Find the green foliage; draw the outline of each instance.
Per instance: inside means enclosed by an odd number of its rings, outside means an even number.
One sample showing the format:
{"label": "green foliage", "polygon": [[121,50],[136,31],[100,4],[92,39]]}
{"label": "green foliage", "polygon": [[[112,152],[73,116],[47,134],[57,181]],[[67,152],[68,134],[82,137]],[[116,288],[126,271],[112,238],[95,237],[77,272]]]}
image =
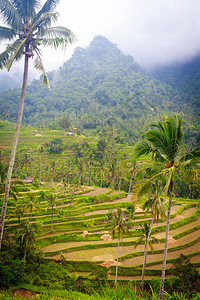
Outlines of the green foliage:
{"label": "green foliage", "polygon": [[23,279],[25,274],[24,273],[24,264],[20,258],[16,256],[16,255],[14,252],[10,252],[2,251],[0,257],[0,285],[12,285],[19,284]]}
{"label": "green foliage", "polygon": [[63,117],[59,120],[58,125],[63,129],[67,129],[71,126],[71,122],[69,118],[66,116]]}
{"label": "green foliage", "polygon": [[182,293],[175,292],[171,295],[168,294],[166,298],[166,300],[188,300],[187,294],[186,296],[184,293]]}
{"label": "green foliage", "polygon": [[182,292],[188,295],[192,295],[195,290],[196,292],[198,285],[198,279],[199,273],[186,256],[182,254],[181,253],[178,259],[177,259],[173,262],[173,266],[171,270],[172,274],[177,277],[173,282],[173,286],[176,291],[181,292]]}

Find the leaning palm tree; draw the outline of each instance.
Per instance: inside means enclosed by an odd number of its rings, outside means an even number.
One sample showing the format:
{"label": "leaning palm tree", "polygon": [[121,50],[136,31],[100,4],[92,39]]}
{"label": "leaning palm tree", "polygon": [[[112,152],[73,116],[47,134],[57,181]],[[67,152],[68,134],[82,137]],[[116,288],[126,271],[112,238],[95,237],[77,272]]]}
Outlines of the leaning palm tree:
{"label": "leaning palm tree", "polygon": [[174,179],[178,171],[182,169],[187,169],[190,164],[198,158],[200,157],[200,147],[194,150],[190,153],[181,157],[181,148],[180,148],[183,137],[182,124],[182,117],[175,115],[171,116],[163,116],[162,122],[158,121],[151,125],[152,129],[149,130],[145,135],[145,139],[135,147],[136,159],[142,155],[152,153],[152,162],[146,169],[151,176],[150,178],[146,178],[141,185],[140,190],[143,191],[147,190],[153,179],[157,178],[166,177],[165,193],[169,195],[167,218],[166,233],[164,253],[162,273],[161,281],[160,294],[160,298],[163,299],[166,263],[167,257],[168,241],[171,209],[173,188]]}
{"label": "leaning palm tree", "polygon": [[66,47],[67,44],[75,41],[75,36],[70,30],[65,27],[59,26],[51,26],[53,22],[57,20],[59,14],[54,11],[60,0],[47,0],[42,7],[42,0],[0,0],[0,14],[4,22],[9,27],[0,26],[0,41],[10,41],[11,43],[7,45],[5,51],[0,54],[0,69],[7,68],[8,72],[15,61],[16,62],[22,57],[24,57],[24,70],[23,81],[20,100],[18,116],[15,134],[13,144],[8,172],[1,217],[0,228],[0,249],[2,241],[4,224],[10,187],[11,178],[14,164],[16,151],[23,112],[25,93],[27,85],[29,60],[31,58],[36,54],[35,64],[35,68],[43,72],[44,82],[49,88],[49,83],[46,71],[43,66],[39,46],[52,46],[56,49],[60,46]]}
{"label": "leaning palm tree", "polygon": [[115,285],[117,284],[118,268],[119,253],[119,249],[120,241],[122,241],[123,234],[127,232],[128,232],[128,228],[132,226],[132,224],[125,215],[119,207],[117,210],[117,212],[112,212],[110,216],[110,219],[107,224],[110,228],[111,226],[111,232],[113,239],[115,235],[116,232],[118,236],[118,246],[117,257],[116,272],[115,281]]}

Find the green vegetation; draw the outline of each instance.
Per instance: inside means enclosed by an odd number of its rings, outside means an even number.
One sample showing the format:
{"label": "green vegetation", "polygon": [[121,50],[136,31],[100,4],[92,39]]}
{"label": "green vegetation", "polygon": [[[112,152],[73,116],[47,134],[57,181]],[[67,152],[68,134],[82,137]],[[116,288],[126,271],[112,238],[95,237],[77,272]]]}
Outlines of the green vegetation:
{"label": "green vegetation", "polygon": [[[171,85],[163,83],[151,76],[146,74],[144,70],[137,64],[131,56],[124,55],[117,47],[105,38],[97,35],[87,49],[76,48],[72,58],[66,62],[59,70],[48,73],[48,76],[51,83],[51,91],[48,91],[39,80],[33,80],[27,89],[25,102],[23,122],[30,125],[41,128],[62,129],[79,134],[85,133],[89,136],[98,134],[106,126],[110,126],[115,128],[118,134],[118,143],[129,143],[137,142],[138,138],[145,133],[151,120],[156,117],[159,117],[161,113],[178,112],[185,116],[184,129],[186,133],[185,136],[193,148],[196,145],[198,136],[199,124],[197,120],[197,109],[192,107],[186,98],[185,95]],[[20,92],[18,88],[13,90],[5,91],[0,94],[0,104],[1,118],[5,120],[16,121],[17,101]]]}

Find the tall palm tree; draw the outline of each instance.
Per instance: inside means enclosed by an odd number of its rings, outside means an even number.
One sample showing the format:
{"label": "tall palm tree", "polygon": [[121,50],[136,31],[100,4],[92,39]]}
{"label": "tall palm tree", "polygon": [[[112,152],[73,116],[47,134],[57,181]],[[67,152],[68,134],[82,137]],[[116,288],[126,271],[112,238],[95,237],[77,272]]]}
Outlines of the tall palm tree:
{"label": "tall palm tree", "polygon": [[111,213],[111,218],[108,222],[107,225],[111,227],[111,232],[113,239],[115,235],[116,232],[118,236],[118,243],[117,260],[116,269],[115,286],[117,283],[118,267],[119,253],[119,249],[120,241],[122,241],[123,235],[124,233],[128,232],[128,228],[132,226],[132,224],[125,215],[119,207],[116,212]]}
{"label": "tall palm tree", "polygon": [[136,161],[134,161],[136,160],[132,161],[131,165],[128,165],[127,172],[128,170],[128,175],[130,176],[130,180],[128,192],[128,196],[131,192],[133,180],[134,182],[136,175],[136,167],[137,169],[136,165]]}
{"label": "tall palm tree", "polygon": [[163,116],[162,121],[157,121],[151,125],[152,129],[149,130],[145,135],[145,140],[138,144],[135,149],[137,158],[143,155],[151,153],[152,155],[152,164],[147,167],[148,173],[153,175],[149,178],[146,178],[141,186],[140,190],[143,191],[147,190],[153,179],[161,177],[166,177],[165,194],[168,192],[169,197],[168,206],[167,218],[166,233],[164,254],[163,263],[161,282],[160,293],[160,298],[163,299],[164,287],[165,273],[167,256],[168,242],[170,219],[171,206],[172,202],[172,196],[174,179],[178,170],[182,168],[186,169],[193,161],[200,157],[200,147],[194,150],[190,153],[181,157],[181,150],[180,148],[183,137],[182,124],[182,118],[176,114],[172,116]]}
{"label": "tall palm tree", "polygon": [[51,233],[53,233],[53,221],[54,213],[54,209],[56,205],[56,199],[55,195],[51,193],[49,198],[47,199],[48,201],[49,206],[51,209]]}
{"label": "tall palm tree", "polygon": [[40,207],[38,198],[37,198],[33,192],[32,192],[27,195],[27,198],[25,198],[25,204],[26,208],[29,212],[30,216],[29,214],[29,221],[31,224],[32,219],[32,215],[33,211],[36,211]]}
{"label": "tall palm tree", "polygon": [[0,54],[0,69],[7,68],[9,71],[13,63],[24,57],[24,71],[18,116],[16,128],[11,155],[4,198],[1,217],[0,230],[0,249],[1,247],[2,239],[8,199],[11,179],[14,163],[20,128],[22,119],[24,103],[25,93],[27,85],[29,59],[33,57],[36,53],[35,68],[43,72],[44,82],[49,88],[49,83],[47,75],[42,63],[41,54],[39,47],[40,45],[47,46],[52,46],[56,49],[60,46],[65,47],[67,44],[75,41],[75,36],[70,30],[65,27],[59,26],[51,27],[52,23],[58,19],[58,13],[54,12],[59,0],[47,0],[42,7],[42,0],[0,0],[0,13],[4,23],[9,27],[0,26],[0,41],[10,41],[11,43],[7,45],[5,51]]}
{"label": "tall palm tree", "polygon": [[21,218],[24,216],[26,207],[25,207],[24,203],[20,202],[22,201],[17,201],[17,203],[16,201],[12,210],[13,213],[15,217],[17,217],[19,223],[18,224],[18,228],[20,228],[21,222]]}
{"label": "tall palm tree", "polygon": [[151,191],[147,199],[142,206],[143,210],[147,213],[151,210],[152,218],[151,223],[149,227],[149,228],[145,245],[144,257],[142,275],[141,287],[141,291],[143,294],[144,286],[144,280],[146,265],[147,256],[151,233],[153,225],[153,222],[156,220],[158,223],[159,217],[164,218],[166,217],[165,213],[165,209],[164,200],[160,195],[162,193],[161,188],[161,183],[157,180],[153,182],[152,183]]}
{"label": "tall palm tree", "polygon": [[144,258],[142,274],[141,291],[143,294],[144,286],[144,277],[146,265],[146,261],[148,249],[148,246],[150,246],[152,252],[154,251],[153,244],[158,240],[154,237],[153,236],[150,240],[151,235],[152,223],[151,224],[144,222],[144,224],[140,225],[141,229],[141,234],[139,239],[135,241],[135,249],[138,245],[142,244],[143,240],[145,243]]}

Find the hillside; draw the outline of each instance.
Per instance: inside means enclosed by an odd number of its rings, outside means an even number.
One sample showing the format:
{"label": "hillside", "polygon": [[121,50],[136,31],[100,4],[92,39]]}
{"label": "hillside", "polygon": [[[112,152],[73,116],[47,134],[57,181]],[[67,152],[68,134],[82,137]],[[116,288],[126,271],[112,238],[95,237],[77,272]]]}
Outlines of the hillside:
{"label": "hillside", "polygon": [[156,69],[152,74],[154,76],[161,81],[168,84],[174,88],[179,90],[186,103],[196,109],[199,116],[200,96],[200,55],[189,62],[185,63],[172,65]]}
{"label": "hillside", "polygon": [[[68,61],[57,71],[49,72],[49,77],[51,85],[51,92],[44,87],[41,80],[34,80],[29,86],[26,94],[24,114],[23,119],[24,123],[42,127],[51,126],[56,126],[59,120],[64,116],[68,116],[74,126],[79,128],[100,130],[106,124],[114,126],[123,138],[128,138],[134,141],[144,133],[150,120],[161,113],[178,111],[187,112],[187,120],[194,120],[194,112],[192,107],[188,106],[186,102],[177,89],[159,81],[152,76],[146,74],[144,70],[137,64],[131,56],[124,55],[117,46],[101,36],[96,36],[89,47],[85,49],[79,48],[76,49],[72,58]],[[1,92],[0,99],[1,117],[12,121],[16,121],[19,100],[20,88]]]}

